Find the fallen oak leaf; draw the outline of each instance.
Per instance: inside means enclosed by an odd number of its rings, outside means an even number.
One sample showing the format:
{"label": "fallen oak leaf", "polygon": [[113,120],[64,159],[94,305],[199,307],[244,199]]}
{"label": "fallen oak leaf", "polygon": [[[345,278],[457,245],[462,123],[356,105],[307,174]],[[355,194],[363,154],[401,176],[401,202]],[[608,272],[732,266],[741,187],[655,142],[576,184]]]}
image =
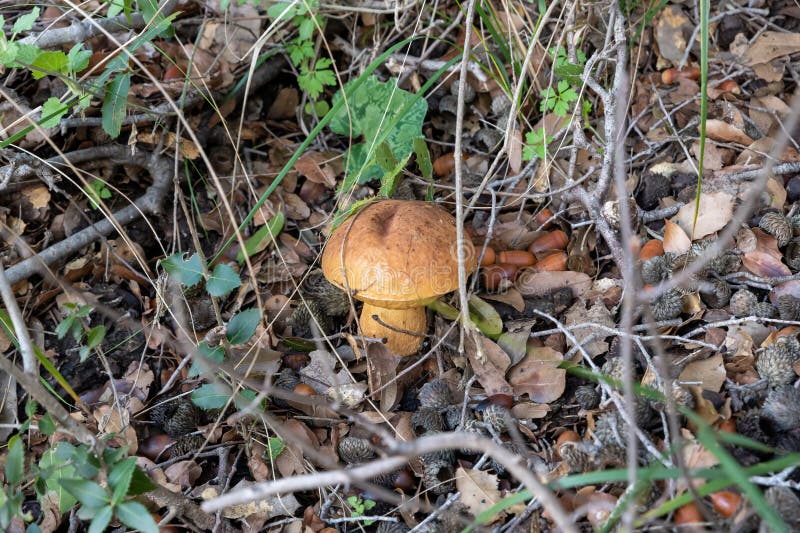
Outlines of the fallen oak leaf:
{"label": "fallen oak leaf", "polygon": [[743,266],[755,275],[763,277],[774,277],[791,275],[791,270],[782,261],[783,256],[778,248],[776,239],[758,228],[754,228],[752,231],[756,238],[756,248],[743,255],[742,260]]}
{"label": "fallen oak leaf", "polygon": [[697,217],[695,223],[695,202],[688,203],[681,207],[673,220],[689,235],[696,239],[704,237],[725,227],[733,216],[734,197],[722,191],[712,193],[701,193]]}
{"label": "fallen oak leaf", "polygon": [[[501,500],[501,494],[498,488],[498,479],[496,475],[483,471],[475,469],[468,470],[462,467],[458,467],[455,475],[456,483],[456,487],[461,496],[460,500],[470,511],[473,515],[477,516],[486,511]],[[502,512],[493,516],[495,521],[503,517]]]}
{"label": "fallen oak leaf", "polygon": [[[472,335],[466,335],[465,346],[471,366],[487,395],[502,394],[511,395],[514,391],[505,378],[505,374],[511,363],[510,357],[493,341],[481,335],[477,335],[475,340]],[[479,357],[479,348],[483,356]],[[481,343],[479,347],[476,343]]]}
{"label": "fallen oak leaf", "polygon": [[517,395],[528,394],[532,401],[542,404],[550,403],[561,397],[564,392],[566,383],[566,370],[557,367],[563,362],[563,354],[549,347],[531,347],[524,358],[509,371],[508,380]]}

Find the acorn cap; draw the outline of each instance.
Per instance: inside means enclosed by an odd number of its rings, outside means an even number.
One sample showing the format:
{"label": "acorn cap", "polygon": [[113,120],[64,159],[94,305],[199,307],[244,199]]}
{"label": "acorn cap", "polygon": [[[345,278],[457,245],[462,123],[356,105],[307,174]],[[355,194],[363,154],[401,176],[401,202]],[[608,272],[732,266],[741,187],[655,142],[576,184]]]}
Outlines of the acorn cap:
{"label": "acorn cap", "polygon": [[452,393],[446,383],[437,379],[426,383],[422,386],[418,395],[421,406],[437,409],[443,409],[454,403],[454,399]]}
{"label": "acorn cap", "polygon": [[[325,277],[335,285],[352,293],[355,298],[365,303],[360,322],[365,336],[386,337],[389,350],[398,355],[411,355],[419,349],[427,325],[423,306],[458,287],[458,269],[455,219],[448,213],[435,205],[421,201],[383,200],[366,206],[343,222],[330,236],[322,256],[321,265]],[[468,273],[475,270],[477,257],[472,242],[466,241],[466,268]],[[373,319],[373,315],[378,315],[380,322]]]}

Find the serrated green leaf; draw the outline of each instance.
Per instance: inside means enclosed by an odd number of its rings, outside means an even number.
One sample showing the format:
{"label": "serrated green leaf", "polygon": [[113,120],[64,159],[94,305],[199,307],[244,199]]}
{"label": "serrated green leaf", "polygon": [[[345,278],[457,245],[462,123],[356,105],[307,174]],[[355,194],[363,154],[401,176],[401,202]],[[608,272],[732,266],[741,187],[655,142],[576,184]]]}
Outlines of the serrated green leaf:
{"label": "serrated green leaf", "polygon": [[227,325],[226,337],[232,345],[236,345],[243,344],[249,340],[255,332],[257,326],[261,318],[261,314],[259,310],[255,308],[251,308],[238,313],[230,319]]}
{"label": "serrated green leaf", "polygon": [[298,14],[299,7],[292,2],[277,2],[268,8],[267,11],[268,16],[275,21],[282,20],[289,20]]}
{"label": "serrated green leaf", "polygon": [[333,98],[333,114],[329,126],[332,131],[341,135],[366,138],[366,142],[353,145],[346,153],[346,177],[340,190],[348,190],[357,183],[363,183],[383,176],[385,172],[375,162],[376,148],[386,141],[396,158],[402,160],[411,154],[413,147],[413,139],[422,135],[422,125],[427,109],[427,102],[418,96],[398,88],[394,79],[384,83],[370,75],[351,95],[348,89],[352,81],[343,88],[348,94],[347,105],[337,105],[344,97],[341,89]]}
{"label": "serrated green leaf", "polygon": [[227,264],[217,264],[206,284],[206,289],[209,294],[216,297],[221,297],[226,295],[241,285],[241,281],[237,272]]}
{"label": "serrated green leaf", "polygon": [[146,533],[158,533],[159,531],[157,526],[151,515],[143,505],[134,501],[130,501],[120,504],[116,509],[116,516],[122,523],[131,528]]}
{"label": "serrated green leaf", "polygon": [[66,54],[60,51],[48,51],[41,51],[30,64],[25,66],[29,68],[34,79],[39,79],[49,74],[56,74],[65,72],[67,67],[68,61]]}
{"label": "serrated green leaf", "polygon": [[75,73],[80,72],[88,66],[92,52],[88,50],[83,49],[83,43],[78,43],[71,48],[67,55],[68,62],[67,63],[67,67],[70,72]]}
{"label": "serrated green leaf", "polygon": [[130,88],[131,73],[119,75],[113,79],[105,93],[104,99],[101,110],[102,114],[102,123],[103,129],[111,138],[117,138],[120,134],[122,123],[125,117],[127,109],[127,98]]}
{"label": "serrated green leaf", "polygon": [[71,494],[86,507],[93,509],[99,509],[109,503],[108,494],[100,485],[88,479],[61,479],[60,484]]}
{"label": "serrated green leaf", "polygon": [[216,363],[217,365],[223,362],[225,353],[222,346],[217,346],[213,348],[209,347],[207,343],[203,342],[197,346],[198,356],[196,356],[188,372],[188,377],[196,377],[202,375],[205,369],[212,370],[210,362]]}
{"label": "serrated green leaf", "polygon": [[0,64],[10,67],[16,64],[18,60],[19,45],[14,42],[5,41],[4,39],[0,39]]}
{"label": "serrated green leaf", "polygon": [[177,281],[186,287],[192,287],[202,280],[203,274],[202,262],[200,256],[196,253],[184,260],[184,253],[176,253],[160,261],[161,265],[168,274],[175,277]]}
{"label": "serrated green leaf", "polygon": [[105,337],[107,329],[104,325],[99,325],[90,329],[87,335],[87,347],[92,349],[100,345]]}
{"label": "serrated green leaf", "polygon": [[111,505],[106,505],[97,511],[92,520],[88,529],[88,533],[101,533],[105,531],[112,518],[113,512]]}
{"label": "serrated green leaf", "polygon": [[57,324],[55,332],[59,340],[63,339],[70,330],[71,330],[73,322],[75,321],[75,317],[72,315],[68,315]]}
{"label": "serrated green leaf", "polygon": [[298,26],[298,34],[301,40],[310,40],[316,27],[314,21],[313,17],[302,17]]}
{"label": "serrated green leaf", "polygon": [[219,409],[225,406],[232,395],[232,391],[228,385],[217,381],[212,383],[203,385],[193,392],[191,398],[194,404],[203,409],[209,410],[214,409]]}
{"label": "serrated green leaf", "polygon": [[112,505],[116,505],[123,501],[128,491],[136,465],[136,457],[129,457],[115,464],[110,473],[108,479],[109,484],[113,490],[112,499]]}
{"label": "serrated green leaf", "polygon": [[12,28],[12,34],[16,34],[27,31],[30,31],[33,27],[40,14],[40,7],[35,7],[30,13],[20,16],[15,22]]}
{"label": "serrated green leaf", "polygon": [[[278,234],[282,231],[285,221],[285,215],[282,211],[278,211],[269,221],[261,227],[250,237],[245,242],[245,249],[248,258],[264,250],[270,244],[274,241]],[[245,257],[243,251],[239,250],[237,254],[237,262],[240,264],[244,263]]]}
{"label": "serrated green leaf", "polygon": [[24,447],[22,442],[17,434],[9,439],[8,444],[8,453],[6,458],[5,471],[6,480],[10,485],[15,485],[21,482],[24,478]]}
{"label": "serrated green leaf", "polygon": [[58,98],[50,97],[42,104],[41,115],[41,120],[39,121],[39,125],[44,128],[48,128],[57,126],[64,115],[69,111],[69,107],[61,102]]}
{"label": "serrated green leaf", "polygon": [[50,436],[54,434],[57,429],[57,427],[55,423],[52,419],[49,413],[46,413],[39,421],[38,426],[40,432],[46,436]]}

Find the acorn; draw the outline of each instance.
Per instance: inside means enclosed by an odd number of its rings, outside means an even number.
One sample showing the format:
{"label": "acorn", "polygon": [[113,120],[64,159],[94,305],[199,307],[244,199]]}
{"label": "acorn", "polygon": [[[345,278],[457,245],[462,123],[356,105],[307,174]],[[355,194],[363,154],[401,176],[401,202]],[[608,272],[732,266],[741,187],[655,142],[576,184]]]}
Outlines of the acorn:
{"label": "acorn", "polygon": [[786,294],[778,297],[776,304],[779,316],[781,320],[794,321],[800,320],[800,299],[797,298],[789,294]]}
{"label": "acorn", "polygon": [[[278,388],[290,392],[300,383],[300,378],[294,370],[286,368],[278,373],[274,378],[272,385],[274,388]],[[275,405],[282,408],[288,408],[289,406],[284,399],[275,397],[272,400]]]}
{"label": "acorn", "polygon": [[661,256],[665,254],[662,241],[655,239],[651,239],[646,242],[642,247],[639,253],[639,257],[641,261],[646,261],[655,257]]}
{"label": "acorn", "polygon": [[558,448],[559,454],[571,473],[583,473],[595,470],[595,458],[597,450],[597,446],[587,442],[576,442],[568,441],[561,444]]}
{"label": "acorn", "polygon": [[425,488],[436,494],[445,494],[451,492],[455,487],[455,472],[452,464],[448,462],[442,461],[441,462],[425,463],[423,469],[422,481]]}
{"label": "acorn", "polygon": [[614,411],[601,414],[597,419],[593,433],[594,438],[604,445],[612,445],[627,446],[628,424],[624,421],[619,413]]}
{"label": "acorn", "polygon": [[647,260],[642,262],[641,269],[641,275],[643,283],[649,285],[656,285],[670,278],[672,274],[672,268],[670,262],[670,258],[666,254],[653,257]]}
{"label": "acorn", "polygon": [[676,318],[681,314],[683,305],[681,295],[679,291],[675,289],[670,289],[656,297],[650,304],[650,308],[653,315],[653,319],[657,322]]}
{"label": "acorn", "polygon": [[487,246],[481,259],[480,266],[486,266],[494,264],[496,260],[496,253],[493,247]]}
{"label": "acorn", "polygon": [[440,380],[432,380],[421,387],[418,397],[420,404],[423,408],[439,409],[443,409],[454,403],[454,398],[447,384]]}
{"label": "acorn", "polygon": [[681,69],[678,69],[674,67],[669,68],[662,71],[661,76],[662,83],[668,85],[676,82],[682,78],[696,81],[700,78],[701,74],[700,68],[696,66],[688,66]]}
{"label": "acorn", "polygon": [[497,433],[501,433],[507,428],[507,420],[511,419],[512,417],[509,410],[501,406],[493,404],[489,404],[484,409],[482,413],[482,419],[485,426],[493,428]]}
{"label": "acorn", "polygon": [[764,419],[769,421],[779,430],[788,432],[800,428],[800,390],[790,386],[785,386],[771,390],[762,408],[761,413]]}
{"label": "acorn", "polygon": [[[480,422],[474,418],[467,418],[462,427],[458,430],[468,433],[473,433],[479,436],[486,436],[487,434],[482,422]],[[466,448],[462,448],[461,452],[465,454],[473,454],[477,452],[472,449]]]}
{"label": "acorn", "polygon": [[467,82],[462,86],[459,79],[455,79],[451,83],[449,88],[452,95],[458,95],[460,91],[463,93],[463,97],[464,103],[470,103],[474,100],[476,96],[476,92],[474,88]]}
{"label": "acorn", "polygon": [[779,337],[770,345],[766,347],[756,361],[755,367],[761,377],[768,379],[771,386],[776,387],[793,383],[796,380],[797,376],[793,368],[794,363],[800,358],[800,344],[796,337],[790,336]]}
{"label": "acorn", "polygon": [[478,144],[482,144],[487,150],[491,150],[498,146],[504,138],[502,131],[495,127],[491,126],[483,126],[472,136],[472,140]]}
{"label": "acorn", "polygon": [[738,430],[739,434],[759,442],[766,443],[768,440],[761,425],[761,413],[760,409],[750,409],[739,414],[736,421],[736,426]]}
{"label": "acorn", "polygon": [[197,430],[200,420],[200,415],[197,407],[187,397],[182,397],[172,400],[168,400],[155,406],[150,412],[151,420],[157,424],[169,435],[173,437],[179,437]]}
{"label": "acorn", "polygon": [[499,93],[493,97],[491,103],[491,111],[494,116],[499,116],[507,113],[511,107],[511,102],[509,97],[504,93]]}
{"label": "acorn", "polygon": [[715,279],[710,282],[712,286],[710,291],[701,291],[700,294],[701,299],[710,309],[719,309],[725,307],[730,301],[732,293],[730,285],[723,280]]}
{"label": "acorn", "polygon": [[422,407],[413,413],[411,419],[412,429],[417,436],[419,436],[431,432],[439,432],[444,430],[444,422],[439,410],[427,407]]}
{"label": "acorn", "polygon": [[695,502],[691,502],[679,508],[675,513],[673,519],[674,523],[679,526],[684,526],[690,524],[698,524],[704,522],[703,516]]}
{"label": "acorn", "polygon": [[204,444],[206,444],[206,440],[204,436],[199,434],[190,434],[179,437],[170,449],[170,457],[173,458],[193,455],[199,451],[200,451]]}
{"label": "acorn", "polygon": [[739,494],[729,491],[719,491],[711,494],[710,497],[715,510],[724,518],[731,518],[739,508],[741,503],[741,497]]}
{"label": "acorn", "polygon": [[534,254],[539,254],[546,251],[559,250],[564,250],[568,244],[569,240],[565,232],[559,229],[551,231],[544,235],[534,240],[528,247],[528,251]]}
{"label": "acorn", "polygon": [[749,314],[756,317],[763,318],[774,318],[776,314],[776,310],[774,306],[769,302],[757,302],[751,306]]}
{"label": "acorn", "polygon": [[[442,415],[445,427],[449,431],[454,431],[461,422],[462,410],[462,406],[457,404],[452,404],[443,409]],[[470,409],[467,409],[466,415],[466,419],[473,418]]]}
{"label": "acorn", "polygon": [[341,460],[348,464],[359,464],[368,461],[374,457],[375,453],[369,441],[363,438],[351,437],[344,437],[339,443],[338,452]]}
{"label": "acorn", "polygon": [[[734,250],[725,250],[710,259],[704,266],[700,273],[701,275],[706,276],[713,273],[722,276],[738,271],[741,267],[741,258],[738,252]],[[692,262],[700,258],[703,253],[715,243],[715,239],[704,239],[704,240],[693,242],[687,254],[688,262]]]}
{"label": "acorn", "polygon": [[[420,458],[423,464],[423,465],[444,463],[449,464],[455,464],[455,452],[451,449],[443,449],[421,455]],[[439,433],[435,431],[430,431],[421,436],[431,436]]]}
{"label": "acorn", "polygon": [[[602,215],[615,230],[619,230],[623,222],[622,217],[622,212],[619,201],[613,200],[604,203],[601,210]],[[639,218],[639,208],[634,198],[627,198],[628,219],[627,222],[629,226],[634,232],[638,226]]]}
{"label": "acorn", "polygon": [[739,317],[750,316],[751,308],[758,303],[756,295],[747,289],[740,289],[731,296],[729,304],[730,312],[735,316]]}
{"label": "acorn", "polygon": [[395,522],[381,521],[376,529],[376,533],[406,533],[410,531],[410,530],[406,524],[401,522]]}
{"label": "acorn", "polygon": [[796,272],[800,270],[800,237],[791,240],[787,246],[785,253],[785,259],[786,263],[792,270]]}
{"label": "acorn", "polygon": [[781,486],[771,486],[764,491],[764,496],[770,507],[777,512],[789,528],[790,531],[800,531],[800,500],[793,490],[787,487]]}
{"label": "acorn", "polygon": [[558,272],[565,271],[567,267],[568,255],[562,251],[555,251],[543,256],[538,260],[537,264],[530,268],[534,273],[545,272]]}
{"label": "acorn", "polygon": [[333,330],[333,324],[329,315],[325,313],[320,303],[316,300],[312,298],[308,298],[297,306],[287,320],[287,325],[291,326],[293,336],[303,338],[308,338],[316,336],[315,331],[319,329],[318,335],[323,335]]}
{"label": "acorn", "polygon": [[764,213],[759,222],[759,228],[776,238],[778,247],[784,247],[793,237],[793,231],[792,224],[786,216],[781,213],[772,211]]}
{"label": "acorn", "polygon": [[502,251],[497,254],[497,262],[500,264],[504,264],[515,265],[519,267],[524,267],[536,265],[537,260],[534,254],[529,251],[521,250],[510,250],[508,251]]}
{"label": "acorn", "polygon": [[458,101],[456,96],[450,94],[442,97],[439,102],[439,111],[453,115],[457,115],[457,109]]}
{"label": "acorn", "polygon": [[[605,444],[598,447],[596,456],[595,458],[596,464],[600,469],[613,468],[623,468],[627,463],[627,453],[626,451],[627,445],[609,444]],[[643,450],[639,449],[641,453]]]}
{"label": "acorn", "polygon": [[591,410],[598,407],[600,400],[600,395],[595,385],[584,385],[577,387],[574,393],[576,403],[584,410]]}
{"label": "acorn", "polygon": [[346,315],[350,310],[350,302],[346,292],[335,286],[326,279],[320,270],[316,270],[306,278],[301,287],[304,294],[308,296],[308,299],[315,300],[319,305],[324,313],[332,316],[339,317]]}

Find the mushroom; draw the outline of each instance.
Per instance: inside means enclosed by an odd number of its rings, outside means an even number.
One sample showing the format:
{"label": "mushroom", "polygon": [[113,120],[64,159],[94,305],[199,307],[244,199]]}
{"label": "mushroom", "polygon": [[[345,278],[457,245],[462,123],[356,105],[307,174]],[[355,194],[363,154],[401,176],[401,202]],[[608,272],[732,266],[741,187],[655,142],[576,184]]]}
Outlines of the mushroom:
{"label": "mushroom", "polygon": [[[360,320],[361,330],[365,336],[387,339],[387,346],[394,354],[403,356],[417,353],[427,329],[426,304],[458,287],[458,270],[455,219],[448,213],[435,205],[420,201],[384,200],[366,206],[343,222],[331,235],[326,245],[321,261],[323,273],[329,281],[352,294],[354,298],[364,302]],[[466,273],[474,271],[477,265],[474,245],[466,241]]]}

